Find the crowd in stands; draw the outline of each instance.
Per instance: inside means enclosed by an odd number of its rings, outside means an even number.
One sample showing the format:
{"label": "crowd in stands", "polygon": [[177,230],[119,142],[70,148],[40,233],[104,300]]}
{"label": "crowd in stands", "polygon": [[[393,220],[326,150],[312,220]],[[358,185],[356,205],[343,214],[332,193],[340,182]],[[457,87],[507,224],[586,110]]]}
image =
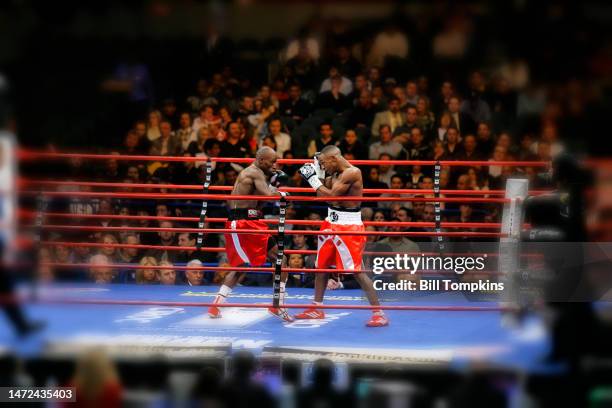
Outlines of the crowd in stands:
{"label": "crowd in stands", "polygon": [[[525,81],[527,64],[472,69],[466,76],[449,76],[435,82],[425,73],[411,75],[399,69],[410,62],[406,35],[396,26],[380,32],[366,56],[357,56],[351,42],[339,42],[327,53],[314,49],[307,36],[293,41],[279,53],[276,73],[265,83],[257,85],[234,74],[231,66],[224,66],[194,83],[192,93],[160,101],[135,118],[124,132],[123,143],[106,152],[118,157],[101,163],[74,158],[62,172],[68,180],[118,182],[125,186],[105,191],[138,192],[199,192],[181,189],[178,185],[201,186],[204,179],[203,164],[206,157],[253,157],[259,146],[271,146],[281,158],[308,158],[327,145],[338,145],[346,159],[394,160],[493,161],[497,164],[485,166],[444,166],[440,175],[440,189],[481,190],[503,190],[508,176],[529,178],[531,189],[546,187],[538,167],[503,166],[504,161],[549,161],[566,149],[565,138],[570,129],[561,116],[584,98],[580,82],[570,81],[544,95]],[[50,238],[58,243],[42,250],[41,259],[57,262],[97,264],[88,270],[41,268],[40,274],[45,280],[80,279],[102,283],[133,282],[140,284],[179,284],[195,286],[220,282],[224,273],[171,270],[171,265],[224,265],[225,254],[187,250],[70,247],[58,244],[67,241],[194,247],[197,234],[168,232],[120,232],[54,233]],[[199,200],[168,200],[82,199],[75,196],[70,201],[52,201],[51,207],[71,214],[130,215],[165,217],[199,217]],[[432,166],[382,165],[361,166],[365,189],[423,189],[424,194],[373,194],[388,197],[428,197],[433,186]],[[363,202],[363,221],[434,221],[433,202]],[[500,222],[500,205],[447,203],[443,208],[443,221],[478,222]],[[78,225],[175,228],[196,226],[197,222],[166,219],[151,220],[83,219],[76,217],[70,220]],[[232,186],[244,164],[213,163],[213,185]],[[291,205],[288,218],[319,220],[325,216],[325,208],[309,203]],[[406,237],[369,236],[370,244],[397,250],[419,245]],[[183,156],[201,157],[203,161],[177,162],[125,160],[123,155]],[[310,236],[288,236],[289,249],[317,249]],[[295,165],[278,165],[290,176],[290,187],[306,187]],[[291,267],[313,267],[313,256],[293,255],[286,260]],[[166,269],[119,269],[106,265],[121,263],[138,263],[152,267],[166,265]],[[226,217],[224,201],[211,201],[209,216]],[[207,233],[205,247],[224,247],[224,237]],[[255,276],[246,278],[243,284],[270,284],[269,276]],[[370,231],[408,231],[416,228],[369,226]],[[300,286],[313,284],[308,277],[294,276],[289,283]],[[96,187],[61,187],[68,191],[96,189]],[[438,51],[443,54],[445,38],[437,40]],[[274,206],[266,205],[265,214],[273,217]],[[157,184],[176,185],[160,189]],[[151,184],[146,189],[134,184]],[[207,224],[211,229],[222,224]]]}

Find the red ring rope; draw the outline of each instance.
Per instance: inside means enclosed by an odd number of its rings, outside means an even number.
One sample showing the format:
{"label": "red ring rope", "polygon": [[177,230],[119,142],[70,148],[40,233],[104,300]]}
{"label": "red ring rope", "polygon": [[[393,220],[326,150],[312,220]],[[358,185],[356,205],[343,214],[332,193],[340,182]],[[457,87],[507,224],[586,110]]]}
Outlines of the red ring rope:
{"label": "red ring rope", "polygon": [[[206,158],[201,157],[181,156],[158,156],[136,155],[95,154],[83,153],[68,153],[52,152],[30,151],[21,149],[18,153],[20,160],[51,159],[65,159],[76,158],[98,160],[141,161],[184,162],[205,162]],[[423,165],[425,166],[439,164],[443,166],[484,166],[537,167],[549,167],[551,163],[544,161],[448,161],[420,160],[350,160],[350,164],[359,165]],[[210,161],[221,163],[238,163],[249,164],[253,162],[255,158],[243,158],[209,157]],[[281,164],[297,165],[307,163],[312,161],[312,159],[279,159],[276,163]]]}
{"label": "red ring rope", "polygon": [[[87,219],[106,219],[129,220],[137,221],[142,220],[166,221],[179,222],[198,222],[200,218],[194,217],[147,216],[129,215],[84,214],[70,213],[42,213],[42,215],[50,218]],[[409,222],[387,221],[364,221],[364,226],[379,226],[383,227],[396,226],[400,226],[426,228],[434,228],[435,222]],[[469,222],[441,222],[442,228],[468,228],[497,229],[501,228],[501,223]],[[309,226],[320,226],[324,221],[288,219],[285,224]],[[207,218],[205,222],[212,223],[223,223],[229,220],[226,218]],[[36,216],[36,213],[23,211],[20,215],[26,218],[32,218]],[[274,225],[278,223],[278,219],[264,219],[259,220],[265,223]],[[529,223],[524,225],[529,228]]]}
{"label": "red ring rope", "polygon": [[[249,195],[205,194],[150,193],[103,192],[89,192],[49,191],[21,191],[22,194],[49,196],[52,197],[87,197],[98,198],[107,197],[141,199],[180,199],[213,200],[252,201],[273,201],[280,196]],[[285,198],[289,201],[312,202],[341,202],[350,201],[373,202],[448,202],[471,203],[510,203],[511,199],[501,198],[473,197],[375,197],[349,196],[336,196],[332,197],[314,196],[289,196]]]}
{"label": "red ring rope", "polygon": [[[195,307],[204,308],[214,306],[228,308],[265,308],[272,307],[272,304],[250,303],[228,303],[194,302],[161,301],[141,300],[119,300],[101,299],[57,298],[37,298],[35,302],[50,304],[70,304],[93,305],[109,305],[140,306]],[[455,311],[460,312],[464,311],[477,312],[493,312],[514,311],[516,308],[505,306],[453,306],[425,305],[421,306],[413,305],[379,305],[375,306],[369,305],[317,305],[317,309],[352,310],[384,310],[407,311]],[[282,307],[288,309],[298,309],[312,307],[312,304],[283,304]],[[2,298],[0,303],[8,303],[9,300]]]}
{"label": "red ring rope", "polygon": [[[274,272],[274,267],[244,267],[222,266],[192,266],[170,265],[142,265],[131,263],[119,263],[103,264],[81,263],[42,262],[40,265],[60,268],[98,268],[102,267],[114,269],[131,269],[154,270],[163,269],[168,270],[225,271],[248,272]],[[367,269],[357,270],[326,268],[299,268],[283,267],[281,271],[291,273],[319,273],[344,274],[367,273],[372,273],[374,270]],[[497,271],[476,270],[466,271],[468,274],[459,274],[452,271],[441,271],[429,269],[420,269],[415,273],[418,275],[425,274],[442,275],[465,276],[473,274],[492,276],[503,275]],[[392,273],[407,273],[412,274],[412,270],[402,270],[395,269],[391,270],[386,270],[383,274]]]}
{"label": "red ring rope", "polygon": [[[104,231],[125,231],[150,232],[199,233],[197,232],[208,233],[249,234],[277,234],[277,230],[242,229],[236,230],[232,229],[188,228],[139,227],[125,226],[90,226],[68,225],[51,225],[47,224],[40,226],[30,226],[33,228],[38,228],[54,230]],[[331,235],[366,236],[370,235],[379,236],[429,236],[466,237],[486,237],[493,238],[506,237],[507,234],[496,232],[489,232],[457,231],[449,232],[445,231],[441,232],[433,231],[405,231],[328,231],[301,230],[286,230],[284,234],[293,235]]]}
{"label": "red ring rope", "polygon": [[[140,188],[163,189],[173,189],[194,190],[201,191],[203,186],[199,185],[163,184],[132,183],[100,182],[66,181],[46,180],[34,180],[22,179],[21,184],[26,185],[69,186],[101,187],[108,188]],[[434,189],[373,189],[363,188],[363,194],[414,194],[418,195],[429,194],[434,194]],[[505,190],[463,190],[441,189],[439,194],[448,195],[490,195],[501,196],[505,195]],[[290,193],[311,193],[314,191],[309,187],[282,187],[280,191],[286,191]],[[233,186],[210,186],[209,191],[233,191]],[[539,195],[552,192],[551,190],[530,190],[529,195]]]}
{"label": "red ring rope", "polygon": [[[140,244],[123,244],[119,243],[115,244],[108,243],[86,242],[52,241],[41,241],[41,244],[47,246],[85,247],[100,248],[129,248],[147,250],[176,251],[196,251],[196,246],[187,246],[183,247],[177,246],[150,245]],[[405,253],[379,251],[365,251],[363,255],[394,256],[398,254],[402,255]],[[289,249],[284,252],[290,254],[314,255],[318,252],[315,250],[291,250]],[[217,247],[202,247],[201,252],[225,252],[225,248]],[[406,252],[407,255],[439,256],[440,254],[436,252]],[[473,256],[473,253],[449,253],[444,256]],[[538,258],[542,258],[543,254],[521,254],[522,257]],[[482,253],[482,255],[496,257],[500,255],[496,253]]]}

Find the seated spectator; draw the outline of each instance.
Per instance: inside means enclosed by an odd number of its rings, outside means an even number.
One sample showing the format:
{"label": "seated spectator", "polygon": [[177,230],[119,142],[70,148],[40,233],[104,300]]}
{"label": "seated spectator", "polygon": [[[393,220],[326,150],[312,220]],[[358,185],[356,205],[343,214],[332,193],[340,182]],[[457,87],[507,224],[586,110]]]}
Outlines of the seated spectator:
{"label": "seated spectator", "polygon": [[114,234],[108,233],[104,233],[99,242],[103,244],[109,246],[104,246],[100,248],[100,253],[106,256],[109,260],[112,264],[114,261],[119,260],[119,256],[118,252],[117,247],[113,246],[118,244],[118,239]]}
{"label": "seated spectator", "polygon": [[201,79],[197,81],[196,88],[196,95],[190,96],[186,99],[186,104],[190,109],[192,113],[196,113],[201,112],[202,109],[208,106],[218,105],[218,100],[214,97],[212,88],[205,79]]}
{"label": "seated spectator", "polygon": [[[287,265],[289,268],[302,269],[306,267],[305,262],[304,256],[301,254],[290,254],[287,261]],[[287,282],[287,286],[292,287],[301,287],[303,283],[302,275],[298,273],[289,273]]]}
{"label": "seated spectator", "polygon": [[[489,161],[493,161],[498,162],[507,160],[506,156],[507,151],[504,146],[497,145],[493,150],[493,154]],[[489,177],[494,178],[498,178],[501,176],[502,166],[500,165],[489,165],[488,168]]]}
{"label": "seated spectator", "polygon": [[393,132],[393,140],[405,146],[409,144],[411,138],[411,134],[413,129],[418,128],[417,119],[418,121],[417,111],[415,107],[409,105],[406,109],[406,118],[404,124],[396,128]]}
{"label": "seated spectator", "polygon": [[392,159],[397,159],[405,153],[403,146],[399,143],[392,140],[391,129],[389,125],[382,125],[379,130],[378,134],[380,135],[380,141],[371,144],[369,150],[369,160],[376,160],[381,154],[385,153],[389,154]]}
{"label": "seated spectator", "polygon": [[[176,285],[176,270],[172,269],[161,268],[157,270],[157,279],[161,285]],[[173,265],[171,262],[163,261],[159,263],[159,267],[172,267]]]}
{"label": "seated spectator", "polygon": [[[155,284],[159,283],[157,275],[159,271],[156,269],[144,268],[140,268],[136,270],[136,278],[135,280],[137,284]],[[149,256],[145,256],[140,260],[139,265],[142,266],[158,266],[157,260],[153,257]]]}
{"label": "seated spectator", "polygon": [[207,105],[200,108],[199,112],[199,116],[193,120],[192,127],[197,134],[201,128],[208,128],[209,126],[215,119],[213,106]]}
{"label": "seated spectator", "polygon": [[477,129],[477,137],[478,151],[481,157],[490,157],[493,152],[493,149],[495,145],[492,134],[490,126],[487,122],[479,122]]}
{"label": "seated spectator", "polygon": [[[175,232],[166,230],[162,231],[157,232],[158,238],[156,245],[165,247],[170,246],[176,246],[176,239]],[[164,261],[173,262],[176,255],[176,251],[172,251],[165,249],[155,250],[154,257],[159,261]],[[174,228],[174,224],[170,221],[159,221],[159,228],[169,229]]]}
{"label": "seated spectator", "polygon": [[446,152],[445,156],[445,160],[457,160],[463,156],[463,148],[459,141],[459,134],[457,128],[452,127],[447,130],[445,148]]}
{"label": "seated spectator", "polygon": [[460,98],[456,96],[452,96],[449,100],[448,106],[448,110],[451,115],[453,119],[453,127],[457,128],[460,134],[467,134],[474,133],[476,129],[475,123],[471,116],[461,111],[461,102]]}
{"label": "seated spectator", "polygon": [[179,143],[176,138],[172,130],[170,122],[163,120],[160,124],[160,137],[153,141],[150,149],[149,154],[153,156],[171,156],[176,155],[179,148]]}
{"label": "seated spectator", "polygon": [[400,110],[400,101],[396,97],[389,99],[388,110],[376,113],[371,129],[371,133],[374,138],[379,138],[382,127],[386,125],[390,134],[393,134],[397,128],[402,126],[405,122],[405,116]]}
{"label": "seated spectator", "polygon": [[188,151],[192,143],[196,143],[197,146],[198,139],[197,134],[193,129],[191,123],[191,117],[188,112],[184,112],[180,114],[179,127],[175,134],[178,143],[178,155]]}
{"label": "seated spectator", "polygon": [[439,119],[439,122],[435,136],[435,139],[440,141],[446,144],[447,138],[447,134],[448,130],[452,127],[453,122],[452,117],[448,111],[442,113]]}
{"label": "seated spectator", "polygon": [[[418,254],[420,251],[419,247],[417,244],[406,237],[407,236],[397,235],[391,235],[384,238],[377,242],[390,246],[392,252],[395,252],[401,254],[409,253],[410,254]],[[393,225],[388,227],[388,231],[400,233],[402,231],[402,227]],[[390,222],[400,222],[399,218],[393,218]]]}
{"label": "seated spectator", "polygon": [[158,111],[153,111],[149,113],[146,133],[147,140],[151,143],[158,139],[161,135],[161,131],[160,126],[162,119],[161,113]]}
{"label": "seated spectator", "polygon": [[74,376],[67,386],[75,388],[75,403],[65,403],[65,407],[85,408],[83,407],[102,408],[118,408],[122,406],[122,388],[117,371],[112,361],[106,353],[100,349],[95,349],[86,352],[79,357],[76,364],[76,370]]}
{"label": "seated spectator", "polygon": [[377,107],[373,103],[370,91],[364,89],[360,94],[355,107],[351,112],[349,116],[347,125],[350,129],[354,129],[357,134],[358,134],[363,141],[368,140],[371,134],[371,130],[375,116],[378,111]]}
{"label": "seated spectator", "polygon": [[238,122],[231,122],[228,126],[227,136],[226,140],[222,142],[220,155],[224,157],[230,157],[241,158],[249,156],[250,146],[243,140],[242,129]]}
{"label": "seated spectator", "polygon": [[297,125],[301,124],[304,119],[309,116],[312,110],[310,103],[306,100],[302,98],[302,92],[300,84],[292,84],[289,88],[289,98],[286,100],[280,103],[279,110],[279,114],[284,117],[289,118]]}
{"label": "seated spectator", "polygon": [[[199,269],[193,269],[189,270],[185,270],[185,283],[189,286],[200,286],[204,284],[204,271]],[[199,259],[195,259],[187,262],[187,267],[202,267],[202,263]]]}
{"label": "seated spectator", "polygon": [[413,165],[411,171],[411,172],[408,176],[408,180],[406,184],[406,188],[412,189],[416,189],[419,188],[419,185],[424,175],[421,170],[421,166],[419,165]]}
{"label": "seated spectator", "polygon": [[424,133],[427,137],[428,140],[434,131],[435,123],[435,116],[433,112],[429,110],[429,99],[424,96],[420,96],[417,101],[416,107],[417,115],[416,124]]}
{"label": "seated spectator", "polygon": [[483,160],[478,150],[478,146],[475,135],[469,134],[464,137],[463,144],[463,149],[462,154],[458,156],[457,160],[474,161]]}
{"label": "seated spectator", "polygon": [[433,143],[432,154],[431,160],[441,161],[446,160],[445,158],[447,154],[444,143],[443,142],[439,140],[435,140]]}
{"label": "seated spectator", "polygon": [[[387,164],[381,164],[378,166],[379,172],[379,181],[383,182],[389,186],[392,178],[396,173],[393,165]],[[386,153],[382,153],[378,158],[378,160],[385,161],[392,160],[391,156]]]}
{"label": "seated spectator", "polygon": [[99,284],[108,284],[112,283],[115,277],[115,272],[110,266],[111,263],[107,256],[100,254],[95,254],[89,260],[90,265],[91,263],[89,274],[90,278],[94,283]]}
{"label": "seated spectator", "polygon": [[269,132],[269,136],[273,137],[277,146],[276,151],[279,158],[282,158],[285,152],[291,150],[291,137],[286,133],[282,133],[282,121],[278,118],[274,118],[270,120],[268,126]]}
{"label": "seated spectator", "polygon": [[337,66],[331,66],[329,70],[329,76],[322,83],[319,92],[321,94],[325,92],[331,91],[334,80],[339,80],[339,86],[338,88],[339,92],[346,96],[348,96],[352,93],[353,89],[353,85],[351,81],[346,77],[342,75]]}
{"label": "seated spectator", "polygon": [[126,155],[139,155],[146,154],[147,150],[144,149],[142,144],[140,143],[140,139],[138,134],[135,130],[131,130],[126,133],[124,140],[123,149],[121,150],[121,154]]}
{"label": "seated spectator", "polygon": [[373,218],[374,212],[372,208],[368,207],[363,207],[361,210],[362,219],[364,222],[367,221],[371,221]]}
{"label": "seated spectator", "polygon": [[336,143],[332,126],[330,123],[324,122],[319,127],[319,137],[315,139],[310,141],[307,151],[309,157],[313,157],[316,153],[321,151],[325,147],[331,145],[335,145]]}
{"label": "seated spectator", "polygon": [[[391,177],[389,186],[391,190],[396,190],[405,189],[406,187],[403,177],[396,174]],[[400,194],[396,193],[383,193],[380,197],[409,197],[412,195],[404,193]],[[384,201],[379,203],[380,208],[390,208],[393,203],[392,201]]]}
{"label": "seated spectator", "polygon": [[347,94],[342,92],[343,78],[338,75],[331,78],[331,87],[329,90],[321,92],[318,96],[315,105],[317,109],[332,111],[337,115],[341,114],[351,107],[351,101]]}
{"label": "seated spectator", "polygon": [[[133,263],[137,259],[139,259],[139,249],[132,247],[124,247],[119,250],[119,255],[118,260],[123,263]],[[138,234],[133,233],[129,233],[124,236],[122,240],[122,244],[127,245],[140,245],[140,239]]]}
{"label": "seated spectator", "polygon": [[417,127],[412,129],[410,137],[410,144],[408,150],[408,156],[409,160],[429,160],[432,154],[431,150],[428,144],[425,143],[423,133],[421,129]]}
{"label": "seated spectator", "polygon": [[175,263],[186,263],[194,259],[197,259],[201,261],[204,261],[205,254],[201,251],[197,251],[195,248],[196,244],[197,234],[195,233],[182,232],[178,234],[178,246],[186,248],[185,250],[179,251],[175,257]]}
{"label": "seated spectator", "polygon": [[350,152],[354,157],[356,159],[360,160],[367,159],[367,155],[366,150],[361,141],[359,140],[357,135],[355,131],[350,129],[345,132],[344,138],[337,144],[344,156]]}

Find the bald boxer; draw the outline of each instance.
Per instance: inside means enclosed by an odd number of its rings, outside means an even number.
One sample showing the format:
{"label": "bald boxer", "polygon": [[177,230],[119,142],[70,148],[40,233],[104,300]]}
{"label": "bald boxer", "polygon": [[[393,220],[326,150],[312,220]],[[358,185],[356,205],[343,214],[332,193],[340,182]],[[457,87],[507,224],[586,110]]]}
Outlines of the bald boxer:
{"label": "bald boxer", "polygon": [[[235,182],[231,195],[261,195],[273,197],[283,195],[277,188],[288,181],[288,175],[276,169],[277,154],[272,148],[262,147],[257,151],[254,163],[241,171]],[[269,239],[271,234],[251,234],[225,233],[226,251],[230,266],[238,267],[243,266],[260,266],[265,263],[267,256],[275,260],[277,251],[276,243]],[[255,200],[228,200],[229,216],[224,229],[237,230],[268,230],[268,225],[261,221],[263,215],[260,209],[264,202]],[[237,283],[242,279],[246,272],[231,271],[225,276],[223,284],[214,300],[215,304],[223,303]],[[285,321],[290,322],[294,320],[284,308],[268,308],[269,312]],[[284,301],[287,273],[282,273],[280,287],[280,302]],[[212,306],[208,309],[209,318],[221,318],[220,307]]]}
{"label": "bald boxer", "polygon": [[[359,232],[365,231],[361,218],[360,201],[334,201],[332,197],[351,196],[361,197],[363,192],[363,184],[361,171],[356,167],[352,166],[341,154],[340,149],[335,146],[328,146],[315,156],[312,163],[307,163],[299,169],[300,174],[321,197],[328,197],[331,204],[328,209],[328,215],[321,227],[320,231],[328,233],[319,235],[316,264],[316,268],[326,268],[333,267],[356,271],[355,278],[363,289],[371,305],[380,306],[379,301],[371,280],[365,273],[361,273],[363,254],[367,237],[363,235],[334,235],[334,232],[346,231]],[[315,297],[314,306],[295,316],[298,319],[324,319],[326,314],[316,306],[322,304],[327,280],[327,274],[317,273],[315,279]],[[365,324],[369,327],[380,327],[388,325],[388,320],[381,309],[374,308],[370,320]]]}

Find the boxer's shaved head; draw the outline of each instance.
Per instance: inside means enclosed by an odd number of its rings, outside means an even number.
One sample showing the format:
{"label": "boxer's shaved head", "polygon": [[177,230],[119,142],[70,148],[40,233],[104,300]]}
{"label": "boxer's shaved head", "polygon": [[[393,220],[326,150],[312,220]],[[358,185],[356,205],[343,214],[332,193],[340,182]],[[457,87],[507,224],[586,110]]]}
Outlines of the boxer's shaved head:
{"label": "boxer's shaved head", "polygon": [[341,155],[341,153],[340,149],[336,146],[332,145],[328,145],[321,150],[321,154],[323,155],[323,154],[327,156],[336,156]]}
{"label": "boxer's shaved head", "polygon": [[319,162],[322,167],[326,172],[329,175],[333,174],[339,171],[341,167],[350,166],[348,162],[343,157],[339,148],[333,145],[330,145],[323,148],[318,156]]}
{"label": "boxer's shaved head", "polygon": [[273,170],[274,172],[277,159],[277,155],[274,149],[267,146],[262,146],[256,153],[256,157],[255,166],[261,169],[266,175],[270,175]]}
{"label": "boxer's shaved head", "polygon": [[267,146],[262,146],[264,147],[259,148],[256,153],[256,158],[257,160],[261,160],[263,158],[268,158],[272,156],[276,156],[276,152],[271,147]]}

